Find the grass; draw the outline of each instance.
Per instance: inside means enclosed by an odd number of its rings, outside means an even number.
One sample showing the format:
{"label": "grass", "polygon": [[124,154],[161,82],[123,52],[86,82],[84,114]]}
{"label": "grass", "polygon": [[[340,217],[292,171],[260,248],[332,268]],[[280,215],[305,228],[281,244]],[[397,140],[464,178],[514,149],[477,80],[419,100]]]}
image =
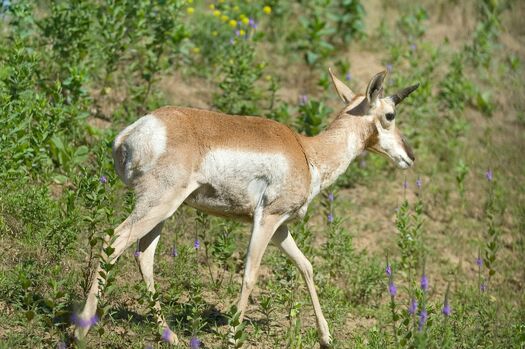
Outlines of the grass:
{"label": "grass", "polygon": [[[401,347],[412,348],[517,348],[525,346],[524,256],[525,198],[523,150],[523,38],[517,23],[524,6],[517,1],[439,2],[422,1],[415,9],[410,2],[313,2],[306,5],[270,0],[271,14],[256,2],[227,1],[207,4],[171,1],[152,3],[145,1],[56,3],[20,1],[3,4],[0,57],[0,180],[0,243],[3,249],[0,259],[0,348],[79,347],[166,347],[150,306],[158,296],[171,328],[178,334],[184,348],[201,341],[200,348],[310,348],[318,346],[315,319],[305,285],[297,269],[275,247],[269,247],[243,324],[239,323],[233,307],[239,294],[249,226],[204,215],[183,206],[166,223],[156,254],[155,277],[157,294],[146,292],[130,248],[113,268],[99,312],[101,319],[82,344],[72,342],[71,316],[83,306],[91,268],[102,241],[129,214],[134,198],[117,178],[110,159],[112,138],[126,125],[144,113],[163,104],[202,105],[232,113],[248,113],[276,119],[308,134],[317,134],[340,106],[325,69],[332,65],[342,78],[350,71],[349,85],[359,92],[375,71],[374,64],[390,68],[387,93],[418,81],[422,85],[397,111],[401,129],[416,152],[416,167],[404,173],[377,155],[366,154],[356,160],[337,183],[311,203],[307,217],[290,228],[299,246],[313,264],[318,293],[337,348]],[[428,279],[428,289],[420,287],[423,273]],[[242,21],[233,28],[228,23],[233,17]],[[418,306],[412,315],[408,310],[414,299]],[[446,302],[452,313],[442,313]],[[240,14],[255,21],[244,23]]]}

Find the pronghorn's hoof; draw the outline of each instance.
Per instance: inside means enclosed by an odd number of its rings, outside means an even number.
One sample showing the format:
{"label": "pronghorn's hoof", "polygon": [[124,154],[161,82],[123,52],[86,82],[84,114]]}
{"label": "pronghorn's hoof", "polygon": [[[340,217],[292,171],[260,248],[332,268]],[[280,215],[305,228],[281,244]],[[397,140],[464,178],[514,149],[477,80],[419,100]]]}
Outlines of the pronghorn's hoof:
{"label": "pronghorn's hoof", "polygon": [[323,349],[327,349],[332,348],[331,342],[331,338],[327,339],[329,340],[322,339],[320,342],[320,348]]}
{"label": "pronghorn's hoof", "polygon": [[171,331],[168,327],[166,327],[163,329],[162,336],[162,340],[168,343],[173,345],[175,344],[179,344],[179,341],[177,336],[175,332]]}
{"label": "pronghorn's hoof", "polygon": [[76,342],[82,341],[85,337],[87,333],[87,329],[86,329],[79,327],[75,327],[74,331],[73,338]]}
{"label": "pronghorn's hoof", "polygon": [[328,349],[332,347],[331,342],[332,344],[332,339],[330,335],[326,335],[328,336],[323,336],[320,341],[320,348],[323,349]]}
{"label": "pronghorn's hoof", "polygon": [[319,320],[318,327],[319,334],[320,340],[320,348],[323,349],[331,348],[332,338],[330,334],[327,321],[323,318]]}

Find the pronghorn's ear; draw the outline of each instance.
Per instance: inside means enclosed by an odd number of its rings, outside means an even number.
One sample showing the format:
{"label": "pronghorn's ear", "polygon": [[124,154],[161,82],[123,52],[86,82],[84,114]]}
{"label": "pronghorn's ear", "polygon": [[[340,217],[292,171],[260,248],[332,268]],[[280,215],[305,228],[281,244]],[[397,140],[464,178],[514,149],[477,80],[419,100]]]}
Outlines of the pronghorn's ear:
{"label": "pronghorn's ear", "polygon": [[329,69],[329,73],[336,90],[341,99],[347,104],[349,104],[352,99],[353,99],[355,95],[348,86],[347,86],[334,75],[330,67]]}
{"label": "pronghorn's ear", "polygon": [[370,81],[367,87],[366,93],[366,97],[369,104],[370,105],[372,105],[376,100],[379,96],[381,98],[383,95],[383,83],[387,74],[386,70],[375,75]]}
{"label": "pronghorn's ear", "polygon": [[418,88],[420,84],[418,82],[417,84],[407,87],[399,91],[390,97],[394,102],[396,106],[398,104],[402,101],[410,94]]}

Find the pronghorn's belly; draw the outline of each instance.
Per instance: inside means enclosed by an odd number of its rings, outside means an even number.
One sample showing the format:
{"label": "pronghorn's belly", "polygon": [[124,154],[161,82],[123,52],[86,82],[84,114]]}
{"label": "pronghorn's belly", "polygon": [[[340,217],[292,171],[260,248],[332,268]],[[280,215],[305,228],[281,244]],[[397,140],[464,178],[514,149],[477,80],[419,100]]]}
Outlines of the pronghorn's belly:
{"label": "pronghorn's belly", "polygon": [[290,169],[289,162],[284,154],[254,152],[230,149],[209,151],[204,157],[201,164],[198,176],[200,187],[185,200],[186,204],[214,215],[246,219],[250,219],[258,204],[265,206],[282,198],[283,188],[290,179]]}

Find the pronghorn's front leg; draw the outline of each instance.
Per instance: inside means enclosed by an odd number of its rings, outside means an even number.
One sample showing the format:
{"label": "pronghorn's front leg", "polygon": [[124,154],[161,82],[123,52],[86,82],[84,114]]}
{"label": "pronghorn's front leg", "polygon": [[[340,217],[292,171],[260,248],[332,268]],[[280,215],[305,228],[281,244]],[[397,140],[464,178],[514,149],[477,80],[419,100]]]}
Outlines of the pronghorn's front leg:
{"label": "pronghorn's front leg", "polygon": [[297,246],[286,225],[281,225],[272,238],[272,242],[280,248],[295,264],[301,272],[307,286],[317,320],[317,325],[321,344],[321,348],[328,347],[331,341],[331,337],[329,331],[327,322],[324,317],[321,308],[315,287],[313,276],[313,268],[311,264]]}
{"label": "pronghorn's front leg", "polygon": [[278,215],[272,215],[264,216],[261,207],[261,211],[256,210],[250,241],[247,253],[243,280],[241,293],[238,305],[238,311],[240,311],[240,321],[242,321],[246,307],[248,302],[248,298],[252,291],[257,281],[257,276],[261,261],[265,251],[275,231],[286,218]]}

